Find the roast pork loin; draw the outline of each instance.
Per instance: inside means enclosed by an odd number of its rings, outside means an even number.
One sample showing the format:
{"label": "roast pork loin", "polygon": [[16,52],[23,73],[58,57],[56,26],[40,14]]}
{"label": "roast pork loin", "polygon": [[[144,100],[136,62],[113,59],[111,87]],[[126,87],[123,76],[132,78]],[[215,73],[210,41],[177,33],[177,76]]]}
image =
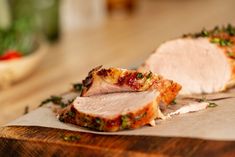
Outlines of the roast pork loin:
{"label": "roast pork loin", "polygon": [[126,129],[131,129],[138,128],[147,124],[148,124],[158,116],[158,105],[156,99],[159,93],[155,90],[151,90],[153,91],[135,92],[111,93],[109,94],[97,95],[89,97],[77,97],[73,103],[62,111],[59,118],[61,121],[70,123],[78,125],[83,127],[87,127],[94,130],[103,131],[116,131]]}
{"label": "roast pork loin", "polygon": [[160,93],[158,99],[159,103],[169,104],[176,96],[181,88],[181,86],[175,82],[168,80],[164,79],[161,75],[154,74],[150,71],[144,72],[139,72],[135,70],[129,70],[117,68],[111,68],[105,69],[100,66],[96,68],[89,72],[88,76],[86,78],[83,82],[83,89],[81,95],[82,96],[90,96],[110,93],[123,92],[134,92],[149,91],[157,89]]}
{"label": "roast pork loin", "polygon": [[155,73],[157,73],[168,79],[172,79],[182,85],[182,89],[180,94],[189,94],[210,93],[222,91],[226,89],[235,85],[235,28],[230,25],[226,27],[221,27],[223,28],[216,27],[212,30],[209,31],[205,30],[199,33],[185,35],[184,37],[166,42],[160,45],[157,49],[146,61],[144,65],[139,69],[148,71],[150,70]]}

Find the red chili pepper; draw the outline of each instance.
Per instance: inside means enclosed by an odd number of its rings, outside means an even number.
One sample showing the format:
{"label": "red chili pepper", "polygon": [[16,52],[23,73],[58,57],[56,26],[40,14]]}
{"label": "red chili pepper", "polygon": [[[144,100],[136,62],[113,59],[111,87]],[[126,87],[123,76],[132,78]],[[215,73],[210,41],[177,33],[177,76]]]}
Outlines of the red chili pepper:
{"label": "red chili pepper", "polygon": [[22,54],[18,51],[12,50],[10,50],[4,53],[4,54],[0,56],[0,60],[9,60],[19,58],[23,57],[22,56]]}

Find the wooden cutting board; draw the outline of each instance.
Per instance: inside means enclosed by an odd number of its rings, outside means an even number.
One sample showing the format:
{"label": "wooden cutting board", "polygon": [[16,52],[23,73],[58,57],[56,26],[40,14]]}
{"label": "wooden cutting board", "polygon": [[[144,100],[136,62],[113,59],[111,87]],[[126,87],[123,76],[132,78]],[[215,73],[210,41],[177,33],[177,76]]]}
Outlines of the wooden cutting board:
{"label": "wooden cutting board", "polygon": [[[88,133],[83,133],[59,129],[55,129],[43,127],[31,126],[29,127],[15,126],[5,127],[0,128],[0,157],[11,156],[17,157],[20,156],[24,157],[31,156],[52,156],[56,157],[63,156],[112,156],[112,157],[119,156],[125,156],[129,157],[140,156],[181,156],[192,157],[197,156],[201,157],[206,156],[235,156],[235,141],[218,141],[198,139],[189,138],[167,137],[145,136],[129,136],[107,135],[96,135]],[[67,140],[72,137],[77,137],[73,140]]]}

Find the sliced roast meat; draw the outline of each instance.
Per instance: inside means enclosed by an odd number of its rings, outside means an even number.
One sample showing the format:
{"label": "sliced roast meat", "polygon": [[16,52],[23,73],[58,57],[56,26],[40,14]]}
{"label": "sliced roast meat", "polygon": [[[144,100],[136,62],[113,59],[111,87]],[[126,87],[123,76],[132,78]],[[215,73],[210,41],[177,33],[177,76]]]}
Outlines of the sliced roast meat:
{"label": "sliced roast meat", "polygon": [[132,92],[149,91],[157,89],[160,93],[159,98],[158,96],[158,101],[161,102],[165,104],[169,104],[176,96],[181,88],[181,86],[175,82],[168,80],[164,79],[161,75],[154,74],[150,71],[146,72],[139,72],[135,70],[129,70],[116,68],[112,68],[104,69],[106,68],[97,67],[91,71],[83,82],[83,89],[81,95],[82,96],[88,96],[104,94],[108,93],[125,92]]}
{"label": "sliced roast meat", "polygon": [[235,39],[234,34],[228,33],[231,28],[235,33],[235,28],[231,26],[227,28],[216,28],[210,31],[205,31],[205,30],[198,34],[192,35],[187,35],[186,37],[173,40],[165,42],[147,59],[143,67],[139,68],[148,71],[150,70],[155,73],[157,73],[168,79],[172,79],[182,85],[182,89],[180,93],[181,94],[210,93],[222,91],[229,87],[234,86],[235,82]]}
{"label": "sliced roast meat", "polygon": [[148,124],[158,116],[158,107],[156,99],[159,93],[155,90],[151,90],[153,91],[135,92],[112,93],[110,94],[99,95],[88,97],[77,97],[73,103],[68,107],[64,109],[59,118],[61,121],[70,123],[78,125],[83,127],[87,127],[94,130],[103,131],[116,131],[126,129],[131,129],[138,128],[147,124]]}

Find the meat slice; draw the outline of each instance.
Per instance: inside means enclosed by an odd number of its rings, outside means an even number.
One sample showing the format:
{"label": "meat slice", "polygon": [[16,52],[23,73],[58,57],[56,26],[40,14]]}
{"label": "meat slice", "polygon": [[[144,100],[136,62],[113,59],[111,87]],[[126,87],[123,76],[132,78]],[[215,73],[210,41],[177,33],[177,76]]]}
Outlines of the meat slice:
{"label": "meat slice", "polygon": [[113,93],[110,94],[98,95],[90,97],[77,97],[73,103],[63,111],[59,118],[61,121],[78,125],[83,127],[87,127],[94,130],[103,131],[116,131],[126,129],[131,129],[138,128],[147,124],[148,124],[157,117],[158,109],[156,98],[159,93],[155,90],[151,90],[153,91],[137,92]]}
{"label": "meat slice", "polygon": [[146,61],[143,67],[139,68],[148,71],[150,70],[155,73],[157,73],[168,79],[172,79],[182,85],[182,89],[180,94],[191,94],[210,93],[222,91],[226,89],[235,85],[235,38],[234,36],[235,32],[235,28],[231,26],[220,28],[216,27],[216,28],[210,31],[205,30],[200,33],[193,35],[187,35],[186,37],[168,41],[160,45],[157,49]]}
{"label": "meat slice", "polygon": [[109,93],[124,92],[132,92],[149,91],[157,89],[160,93],[159,98],[158,96],[158,101],[163,103],[165,104],[169,104],[176,96],[181,88],[181,86],[173,81],[164,79],[161,75],[154,74],[150,71],[142,73],[135,70],[130,70],[115,68],[110,68],[106,69],[104,68],[98,67],[89,72],[89,73],[85,80],[83,82],[83,89],[81,95],[82,96],[89,96]]}

